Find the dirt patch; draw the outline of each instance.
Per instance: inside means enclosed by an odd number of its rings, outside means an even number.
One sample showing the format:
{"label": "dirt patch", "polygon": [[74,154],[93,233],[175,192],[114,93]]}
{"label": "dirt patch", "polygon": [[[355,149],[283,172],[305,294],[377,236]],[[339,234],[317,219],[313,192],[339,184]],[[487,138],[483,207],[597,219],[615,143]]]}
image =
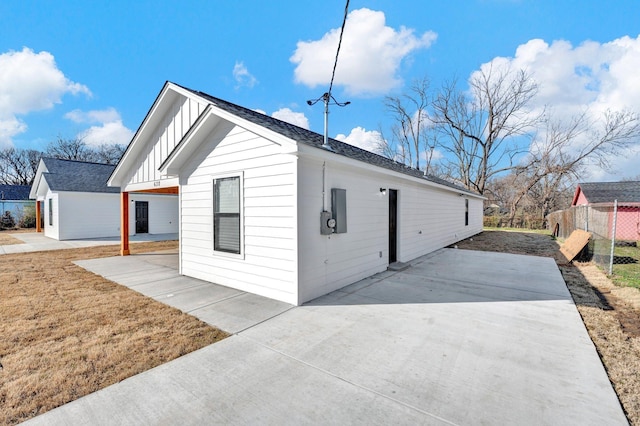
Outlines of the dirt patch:
{"label": "dirt patch", "polygon": [[[558,266],[580,313],[591,338],[596,347],[615,390],[631,424],[640,426],[640,292],[637,288],[615,286],[595,264],[574,263]],[[559,249],[559,244],[549,235],[536,233],[501,231],[487,231],[456,244],[459,249],[466,249],[554,257]]]}
{"label": "dirt patch", "polygon": [[10,245],[23,244],[24,242],[10,235],[10,232],[14,232],[16,231],[11,231],[3,230],[5,231],[0,231],[0,246],[5,245]]}
{"label": "dirt patch", "polygon": [[[0,408],[0,424],[17,424],[44,412],[176,358],[224,338],[227,334],[175,309],[160,303],[76,266],[72,261],[118,255],[119,246],[98,247],[0,256]],[[139,253],[177,248],[177,242],[132,243],[131,253]]]}

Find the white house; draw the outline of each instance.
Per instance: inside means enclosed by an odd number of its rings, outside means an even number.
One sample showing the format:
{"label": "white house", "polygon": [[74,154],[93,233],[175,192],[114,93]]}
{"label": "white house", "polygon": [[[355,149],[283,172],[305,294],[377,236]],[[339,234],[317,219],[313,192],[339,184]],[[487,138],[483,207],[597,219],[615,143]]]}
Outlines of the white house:
{"label": "white house", "polygon": [[[229,102],[167,82],[158,96],[109,180],[109,185],[121,188],[123,205],[128,205],[129,192],[154,188],[161,190],[179,186],[180,208],[180,232],[179,267],[182,274],[250,292],[297,305],[382,271],[395,262],[406,262],[482,231],[482,197],[443,180],[429,176],[383,157],[336,140],[329,139],[330,149],[323,148],[323,136]],[[123,255],[128,253],[126,234],[122,242]]]}
{"label": "white house", "polygon": [[[120,188],[107,187],[107,180],[116,166],[112,165],[48,158],[44,158],[40,161],[29,196],[37,201],[37,224],[44,223],[44,236],[59,240],[80,239],[120,236],[121,221]],[[132,207],[129,214],[130,234],[143,233],[161,234],[178,232],[178,195],[170,195],[147,193],[139,193],[132,197]],[[40,218],[42,209],[39,202],[43,202],[44,222]]]}

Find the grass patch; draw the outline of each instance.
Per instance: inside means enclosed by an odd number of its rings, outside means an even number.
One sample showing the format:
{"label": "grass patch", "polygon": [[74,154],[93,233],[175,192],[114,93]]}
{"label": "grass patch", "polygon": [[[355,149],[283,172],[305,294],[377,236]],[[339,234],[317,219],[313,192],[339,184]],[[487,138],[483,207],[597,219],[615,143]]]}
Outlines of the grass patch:
{"label": "grass patch", "polygon": [[[119,246],[103,246],[98,247],[0,256],[0,356],[3,367],[0,372],[0,424],[16,424],[49,410],[227,337],[226,333],[179,311],[87,271],[71,263],[76,260],[118,255]],[[132,243],[132,254],[176,248],[177,242]]]}
{"label": "grass patch", "polygon": [[522,228],[500,227],[486,227],[486,226],[482,229],[485,231],[499,231],[514,232],[531,233],[547,235],[551,236],[551,231],[544,229],[528,229]]}
{"label": "grass patch", "polygon": [[627,246],[628,247],[615,247],[614,252],[614,259],[612,280],[616,285],[634,287],[640,289],[640,248]]}

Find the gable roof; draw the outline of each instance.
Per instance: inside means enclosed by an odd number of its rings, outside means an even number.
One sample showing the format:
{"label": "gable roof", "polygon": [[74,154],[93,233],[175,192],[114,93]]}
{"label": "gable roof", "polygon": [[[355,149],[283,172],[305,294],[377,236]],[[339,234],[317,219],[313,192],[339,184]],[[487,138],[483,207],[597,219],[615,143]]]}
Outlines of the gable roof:
{"label": "gable roof", "polygon": [[[232,122],[268,138],[279,144],[305,145],[326,152],[331,152],[322,148],[324,136],[314,132],[215,97],[203,92],[190,89],[171,82],[167,81],[153,103],[109,179],[108,184],[116,186],[126,186],[129,171],[135,166],[144,147],[144,141],[154,133],[156,126],[161,125],[162,116],[167,112],[171,102],[178,96],[185,96],[207,106],[181,140],[163,161],[159,171],[166,172],[173,168],[175,161],[179,162],[192,151],[189,140],[198,126],[216,126],[206,117],[214,117]],[[329,138],[328,142],[332,149],[332,153],[374,166],[379,167],[417,179],[476,197],[482,196],[463,187],[433,176],[425,176],[423,172],[404,165],[379,155],[334,139]]]}
{"label": "gable roof", "polygon": [[613,203],[615,199],[619,202],[634,203],[640,203],[640,181],[626,181],[622,182],[595,182],[579,183],[571,205],[575,205],[580,192],[581,191],[589,203]]}
{"label": "gable roof", "polygon": [[[107,187],[107,181],[114,169],[115,165],[49,158],[41,158],[45,169],[42,173],[42,177],[46,182],[51,191],[60,192],[80,192],[103,193],[120,193],[120,187]],[[33,184],[39,184],[37,177]]]}
{"label": "gable roof", "polygon": [[11,200],[15,201],[22,200],[29,200],[29,194],[31,186],[27,185],[8,185],[2,184],[0,187],[0,199],[5,200]]}
{"label": "gable roof", "polygon": [[[290,139],[315,148],[323,149],[324,136],[317,133],[261,113],[212,96],[203,92],[176,85],[204,99],[215,106],[229,113],[282,135]],[[328,138],[328,142],[334,153],[340,155],[375,166],[383,168],[441,185],[469,194],[478,196],[478,194],[463,187],[443,179],[429,175],[425,175],[423,171],[409,167],[388,158],[332,138]],[[180,149],[178,145],[174,151]]]}

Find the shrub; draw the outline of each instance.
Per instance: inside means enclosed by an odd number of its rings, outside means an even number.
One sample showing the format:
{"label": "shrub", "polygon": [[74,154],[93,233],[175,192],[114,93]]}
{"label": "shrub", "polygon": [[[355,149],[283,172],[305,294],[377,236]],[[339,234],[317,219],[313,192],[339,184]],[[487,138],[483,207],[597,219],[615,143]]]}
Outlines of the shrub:
{"label": "shrub", "polygon": [[19,226],[22,228],[36,228],[36,215],[34,206],[26,206],[23,211],[23,214],[19,221]]}
{"label": "shrub", "polygon": [[6,210],[8,211],[5,211],[1,219],[0,220],[0,228],[4,229],[8,229],[15,228],[15,221],[10,211]]}

